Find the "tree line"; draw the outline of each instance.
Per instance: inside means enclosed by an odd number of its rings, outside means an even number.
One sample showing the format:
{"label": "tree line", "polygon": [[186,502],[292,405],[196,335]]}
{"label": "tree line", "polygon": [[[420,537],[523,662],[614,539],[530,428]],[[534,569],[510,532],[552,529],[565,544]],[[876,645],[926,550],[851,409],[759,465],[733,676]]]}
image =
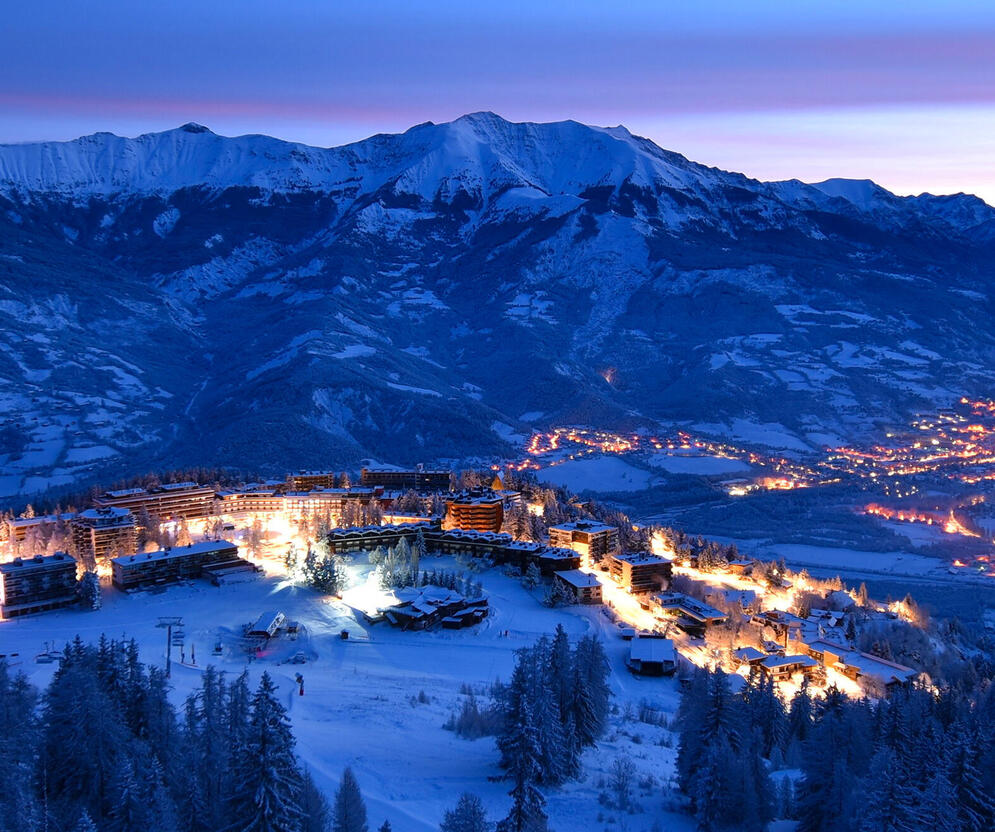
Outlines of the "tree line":
{"label": "tree line", "polygon": [[[995,692],[991,666],[981,672],[987,681],[974,688],[950,688],[938,691],[921,687],[902,689],[881,700],[851,699],[832,686],[822,698],[813,698],[804,684],[788,703],[782,702],[771,681],[752,675],[741,693],[732,693],[727,675],[698,673],[684,693],[678,715],[679,747],[677,762],[677,781],[701,830],[762,830],[774,817],[797,821],[797,832],[836,832],[842,828],[864,832],[981,832],[995,828]],[[775,774],[787,768],[801,771],[799,779]]]}
{"label": "tree line", "polygon": [[0,831],[5,832],[39,832],[45,830],[120,832],[215,832],[219,830],[284,830],[288,832],[325,832],[331,814],[323,796],[296,757],[294,736],[273,680],[265,673],[253,692],[244,673],[230,682],[212,667],[205,670],[200,688],[189,696],[179,714],[169,701],[169,683],[161,669],[140,663],[136,643],[101,639],[96,646],[85,645],[78,637],[65,648],[53,680],[43,692],[36,691],[23,675],[14,675],[0,662],[0,765],[6,780],[0,792]]}

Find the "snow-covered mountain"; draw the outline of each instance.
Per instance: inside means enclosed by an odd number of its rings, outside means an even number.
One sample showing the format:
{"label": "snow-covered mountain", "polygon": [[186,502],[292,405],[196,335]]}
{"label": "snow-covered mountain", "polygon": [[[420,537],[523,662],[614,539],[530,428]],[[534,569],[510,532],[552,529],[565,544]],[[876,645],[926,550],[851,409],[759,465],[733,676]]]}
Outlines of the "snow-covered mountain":
{"label": "snow-covered mountain", "polygon": [[487,112],[326,150],[259,136],[224,138],[196,124],[128,140],[104,133],[69,142],[0,146],[0,378],[0,496],[158,466],[205,462],[284,470],[295,465],[343,465],[367,457],[413,460],[503,453],[509,437],[535,426],[566,422],[629,427],[692,423],[707,431],[772,436],[771,424],[798,450],[873,432],[876,422],[901,421],[918,408],[995,390],[992,290],[995,210],[971,195],[898,197],[868,181],[764,182],[695,164],[623,129],[563,123],[515,125]]}

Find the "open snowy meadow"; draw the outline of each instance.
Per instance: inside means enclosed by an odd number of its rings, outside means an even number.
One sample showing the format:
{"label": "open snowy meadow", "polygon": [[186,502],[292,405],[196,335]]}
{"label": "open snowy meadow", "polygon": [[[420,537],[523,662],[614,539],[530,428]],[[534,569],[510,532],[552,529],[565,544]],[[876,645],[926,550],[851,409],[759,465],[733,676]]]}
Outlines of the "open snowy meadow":
{"label": "open snowy meadow", "polygon": [[[694,821],[679,814],[659,814],[669,797],[677,737],[664,728],[638,720],[641,705],[672,718],[679,701],[677,680],[633,677],[624,666],[629,646],[602,607],[547,608],[540,603],[542,588],[530,591],[495,567],[479,575],[492,611],[481,625],[463,630],[401,631],[384,622],[370,625],[361,613],[383,600],[362,555],[350,567],[353,583],[340,602],[291,584],[277,573],[216,587],[200,580],[158,591],[128,594],[105,587],[100,611],[66,610],[0,623],[0,653],[39,688],[46,686],[57,665],[37,661],[38,654],[61,647],[76,635],[94,644],[100,636],[137,639],[144,662],[161,665],[165,661],[166,631],[157,627],[160,616],[182,616],[184,647],[172,647],[172,682],[177,706],[200,682],[203,669],[211,663],[233,678],[247,669],[253,689],[264,670],[271,674],[290,713],[300,755],[321,788],[331,797],[345,765],[354,769],[369,809],[370,826],[376,828],[387,818],[398,832],[433,830],[462,791],[480,795],[492,821],[505,816],[510,802],[493,738],[467,740],[442,727],[470,687],[484,705],[491,682],[510,679],[516,651],[562,624],[572,640],[593,632],[602,637],[611,662],[615,710],[602,743],[584,754],[582,780],[545,791],[551,828],[624,830],[691,829]],[[259,656],[250,660],[242,629],[267,611],[279,611],[301,626],[296,640],[281,632]],[[598,800],[609,791],[612,763],[626,757],[635,764],[635,812],[619,812]],[[451,560],[431,557],[426,568],[458,568]],[[299,695],[296,674],[304,676],[304,696]]]}

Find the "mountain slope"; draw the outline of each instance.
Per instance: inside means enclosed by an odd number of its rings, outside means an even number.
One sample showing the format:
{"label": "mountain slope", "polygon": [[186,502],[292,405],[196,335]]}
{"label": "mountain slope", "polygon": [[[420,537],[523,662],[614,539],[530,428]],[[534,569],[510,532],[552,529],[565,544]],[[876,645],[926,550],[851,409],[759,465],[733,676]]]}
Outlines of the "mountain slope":
{"label": "mountain slope", "polygon": [[594,128],[574,123],[516,124],[484,112],[328,150],[257,136],[226,139],[196,125],[127,140],[103,133],[70,142],[0,146],[0,348],[8,358],[0,368],[0,496],[157,465],[222,464],[279,471],[295,465],[345,465],[367,456],[411,461],[507,453],[506,437],[540,425],[572,421],[617,428],[692,423],[709,432],[750,434],[751,425],[776,424],[795,450],[874,432],[876,423],[902,420],[918,408],[992,390],[995,349],[991,328],[995,211],[973,196],[899,198],[868,182],[764,183],[696,164],[618,128]]}

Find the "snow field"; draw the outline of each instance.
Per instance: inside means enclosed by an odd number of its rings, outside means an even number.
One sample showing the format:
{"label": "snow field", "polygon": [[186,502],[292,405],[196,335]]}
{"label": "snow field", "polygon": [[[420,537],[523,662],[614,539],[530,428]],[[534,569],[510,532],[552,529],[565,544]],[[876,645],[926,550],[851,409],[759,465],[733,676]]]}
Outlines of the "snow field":
{"label": "snow field", "polygon": [[[488,780],[501,774],[493,738],[468,741],[441,727],[462,699],[461,685],[471,685],[483,706],[488,686],[496,679],[509,679],[517,650],[562,623],[573,641],[589,631],[602,634],[612,665],[612,684],[618,708],[602,744],[584,754],[584,779],[546,792],[551,829],[598,829],[613,812],[597,802],[614,759],[624,753],[637,765],[637,783],[651,773],[658,782],[645,795],[634,789],[644,813],[618,816],[632,832],[663,822],[666,829],[691,830],[691,820],[679,815],[661,818],[660,813],[676,750],[658,744],[669,732],[634,718],[643,700],[672,717],[679,700],[674,679],[640,679],[630,675],[623,664],[629,648],[600,607],[546,608],[539,603],[541,588],[532,593],[493,568],[480,576],[491,604],[491,616],[477,627],[459,631],[399,631],[384,623],[370,626],[348,603],[326,599],[273,575],[217,588],[199,580],[158,592],[126,594],[105,587],[102,609],[96,612],[68,610],[0,622],[0,653],[20,653],[11,659],[39,688],[47,684],[57,665],[35,663],[34,656],[51,643],[58,649],[77,634],[92,643],[102,635],[137,639],[143,661],[160,665],[164,659],[166,632],[155,627],[159,615],[183,616],[188,661],[190,644],[195,648],[198,667],[179,664],[179,648],[173,648],[172,681],[176,706],[200,683],[202,669],[210,662],[233,678],[247,668],[253,688],[264,670],[272,675],[290,712],[301,758],[330,797],[346,764],[353,767],[367,803],[371,829],[389,819],[394,829],[415,832],[432,831],[463,790],[480,794],[492,821],[503,817],[509,807],[508,782]],[[240,628],[268,610],[280,610],[305,628],[295,643],[281,635],[260,659],[248,663],[239,645]],[[344,598],[357,604],[376,599],[365,558],[358,555],[351,568],[355,582]],[[429,570],[458,568],[451,559],[429,558],[422,565]],[[285,662],[299,650],[311,659],[302,665]],[[305,696],[299,697],[294,677],[299,671],[305,678]],[[223,644],[223,656],[210,655],[218,640]],[[344,628],[351,632],[348,641],[339,636]],[[418,702],[421,691],[429,701]]]}

